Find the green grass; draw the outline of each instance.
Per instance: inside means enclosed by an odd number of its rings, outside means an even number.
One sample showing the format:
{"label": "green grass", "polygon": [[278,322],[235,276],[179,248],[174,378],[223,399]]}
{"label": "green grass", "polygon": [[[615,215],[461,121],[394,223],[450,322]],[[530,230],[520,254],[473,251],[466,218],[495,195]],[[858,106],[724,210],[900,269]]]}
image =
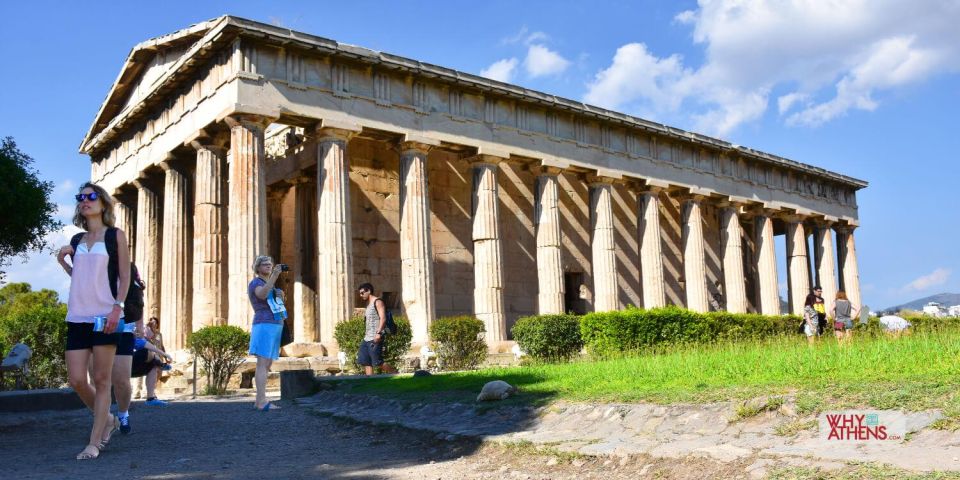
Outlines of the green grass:
{"label": "green grass", "polygon": [[834,471],[823,471],[817,468],[801,467],[790,467],[773,470],[768,477],[772,480],[868,480],[872,479],[879,480],[956,480],[960,479],[960,472],[912,472],[884,465],[872,464],[858,464]]}
{"label": "green grass", "polygon": [[951,418],[960,416],[960,329],[933,331],[897,339],[859,337],[849,346],[840,348],[833,339],[826,338],[813,348],[808,348],[801,337],[780,337],[762,341],[713,345],[681,346],[658,353],[611,360],[489,369],[416,378],[405,376],[357,381],[346,386],[356,393],[377,394],[410,401],[473,401],[485,382],[500,378],[520,388],[521,392],[507,403],[541,405],[558,400],[577,402],[649,402],[662,403],[727,401],[774,395],[794,395],[798,413],[806,414],[834,408],[861,407],[916,410],[943,408]]}

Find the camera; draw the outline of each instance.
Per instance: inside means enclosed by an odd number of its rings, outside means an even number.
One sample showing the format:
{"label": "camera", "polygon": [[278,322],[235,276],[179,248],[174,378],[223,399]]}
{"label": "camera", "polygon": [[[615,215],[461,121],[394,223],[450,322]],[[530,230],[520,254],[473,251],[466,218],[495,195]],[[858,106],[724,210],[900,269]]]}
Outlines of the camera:
{"label": "camera", "polygon": [[281,264],[283,263],[277,265],[280,267],[280,272],[288,272],[289,270],[289,266],[286,264]]}

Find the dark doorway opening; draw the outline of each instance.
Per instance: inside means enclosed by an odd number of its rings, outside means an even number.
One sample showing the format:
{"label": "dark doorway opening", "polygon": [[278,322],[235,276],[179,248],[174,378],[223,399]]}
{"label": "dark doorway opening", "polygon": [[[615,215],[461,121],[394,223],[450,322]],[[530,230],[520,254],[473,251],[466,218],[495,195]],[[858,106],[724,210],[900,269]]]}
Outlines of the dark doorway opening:
{"label": "dark doorway opening", "polygon": [[575,314],[582,315],[587,313],[586,304],[585,300],[580,297],[581,287],[584,283],[584,273],[580,272],[565,272],[564,276],[565,296],[564,300],[565,308],[565,312]]}

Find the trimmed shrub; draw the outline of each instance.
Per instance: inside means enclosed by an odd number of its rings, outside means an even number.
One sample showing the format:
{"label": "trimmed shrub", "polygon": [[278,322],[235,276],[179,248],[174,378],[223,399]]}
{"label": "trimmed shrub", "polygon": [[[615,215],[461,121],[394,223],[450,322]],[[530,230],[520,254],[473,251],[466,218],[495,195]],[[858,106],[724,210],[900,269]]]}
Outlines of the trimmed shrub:
{"label": "trimmed shrub", "polygon": [[480,365],[485,359],[487,354],[487,346],[483,338],[485,330],[483,321],[471,316],[454,316],[437,319],[430,327],[430,336],[434,343],[434,349],[437,354],[438,363],[444,370],[456,370],[473,369]]}
{"label": "trimmed shrub", "polygon": [[187,346],[203,363],[203,368],[207,376],[207,386],[204,393],[211,395],[221,395],[225,393],[230,378],[245,359],[248,353],[250,338],[250,334],[239,327],[224,325],[204,327],[188,336],[187,341]]}
{"label": "trimmed shrub", "polygon": [[734,314],[726,312],[699,313],[674,306],[669,306],[661,308],[648,310],[631,307],[621,311],[589,313],[581,319],[581,335],[586,346],[591,355],[602,358],[666,345],[688,343],[710,343],[720,341],[735,341],[761,338],[778,335],[794,334],[801,321],[800,317],[791,315],[777,316],[766,316],[755,314]]}
{"label": "trimmed shrub", "polygon": [[[365,317],[357,316],[346,321],[338,323],[335,328],[334,336],[340,350],[344,352],[348,359],[348,366],[355,371],[362,371],[362,367],[357,363],[357,355],[365,333]],[[405,316],[393,315],[397,328],[397,332],[387,336],[383,354],[384,362],[396,368],[402,361],[402,357],[409,351],[412,340],[412,329],[409,321]]]}
{"label": "trimmed shrub", "polygon": [[512,335],[522,350],[536,360],[557,362],[566,361],[578,354],[584,345],[580,332],[580,316],[559,314],[557,315],[542,315],[519,318],[511,330]]}
{"label": "trimmed shrub", "polygon": [[[59,388],[67,382],[67,374],[64,356],[67,328],[65,303],[55,305],[37,305],[26,308],[15,309],[0,317],[0,344],[2,348],[0,356],[5,356],[16,343],[24,343],[33,351],[29,363],[29,373],[25,378],[25,387],[29,389],[50,388]],[[14,375],[7,375],[8,379]]]}
{"label": "trimmed shrub", "polygon": [[[901,317],[908,321],[912,325],[911,330],[915,332],[938,332],[942,330],[951,330],[960,328],[960,317],[936,317],[919,314],[902,314]],[[884,330],[879,321],[879,317],[874,316],[870,316],[867,323],[861,323],[857,320],[854,320],[855,328],[855,335],[860,335],[875,336],[884,334]]]}

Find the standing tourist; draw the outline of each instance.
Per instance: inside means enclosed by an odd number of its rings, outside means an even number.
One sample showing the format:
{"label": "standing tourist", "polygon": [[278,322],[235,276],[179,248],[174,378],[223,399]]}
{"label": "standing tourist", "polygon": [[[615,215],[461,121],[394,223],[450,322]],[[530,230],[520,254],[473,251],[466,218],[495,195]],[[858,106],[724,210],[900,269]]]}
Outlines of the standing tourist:
{"label": "standing tourist", "polygon": [[129,419],[129,407],[131,403],[132,394],[131,377],[135,340],[143,336],[144,331],[142,318],[143,310],[143,284],[135,265],[131,261],[130,268],[130,285],[124,304],[124,330],[120,333],[121,337],[117,349],[112,372],[112,382],[117,405],[117,415],[120,422],[120,433],[129,434],[131,430]]}
{"label": "standing tourist", "polygon": [[851,302],[849,301],[845,292],[841,290],[837,292],[835,304],[833,309],[834,327],[835,337],[841,345],[845,341],[849,342],[852,336],[853,325],[852,318],[858,315],[858,310],[852,306]]}
{"label": "standing tourist", "polygon": [[[113,200],[102,187],[88,182],[83,185],[76,197],[77,203],[73,223],[84,231],[74,236],[70,245],[63,246],[58,253],[58,261],[71,279],[66,321],[68,326],[65,357],[68,373],[69,383],[87,407],[94,412],[94,421],[86,447],[76,456],[77,460],[96,459],[119,427],[119,419],[110,413],[111,393],[111,375],[120,334],[117,329],[123,313],[124,303],[130,280],[128,243],[124,232],[114,227],[115,217]],[[93,387],[87,377],[87,367],[92,358]],[[66,262],[66,256],[71,256],[71,264]]]}
{"label": "standing tourist", "polygon": [[803,327],[803,333],[805,334],[810,346],[814,345],[816,339],[819,335],[819,316],[815,308],[816,300],[816,296],[811,294],[806,297],[803,313],[804,322]]}
{"label": "standing tourist", "polygon": [[818,336],[823,335],[824,332],[827,325],[826,307],[825,302],[822,296],[823,291],[821,286],[818,285],[813,288],[813,293],[811,294],[814,298],[813,306],[818,316],[817,322]]}
{"label": "standing tourist", "polygon": [[283,291],[275,287],[278,276],[285,269],[283,264],[274,265],[272,258],[261,254],[254,262],[253,269],[257,276],[248,284],[248,294],[254,313],[249,352],[258,359],[255,374],[256,396],[255,409],[266,411],[279,408],[266,400],[266,382],[272,362],[279,358],[283,322],[287,315],[283,302]]}
{"label": "standing tourist", "polygon": [[386,309],[384,301],[375,295],[373,286],[369,283],[363,283],[358,288],[360,299],[368,302],[364,315],[365,321],[365,334],[358,353],[357,363],[365,368],[365,375],[372,375],[375,366],[387,373],[394,372],[393,368],[384,362],[383,358],[386,320]]}

